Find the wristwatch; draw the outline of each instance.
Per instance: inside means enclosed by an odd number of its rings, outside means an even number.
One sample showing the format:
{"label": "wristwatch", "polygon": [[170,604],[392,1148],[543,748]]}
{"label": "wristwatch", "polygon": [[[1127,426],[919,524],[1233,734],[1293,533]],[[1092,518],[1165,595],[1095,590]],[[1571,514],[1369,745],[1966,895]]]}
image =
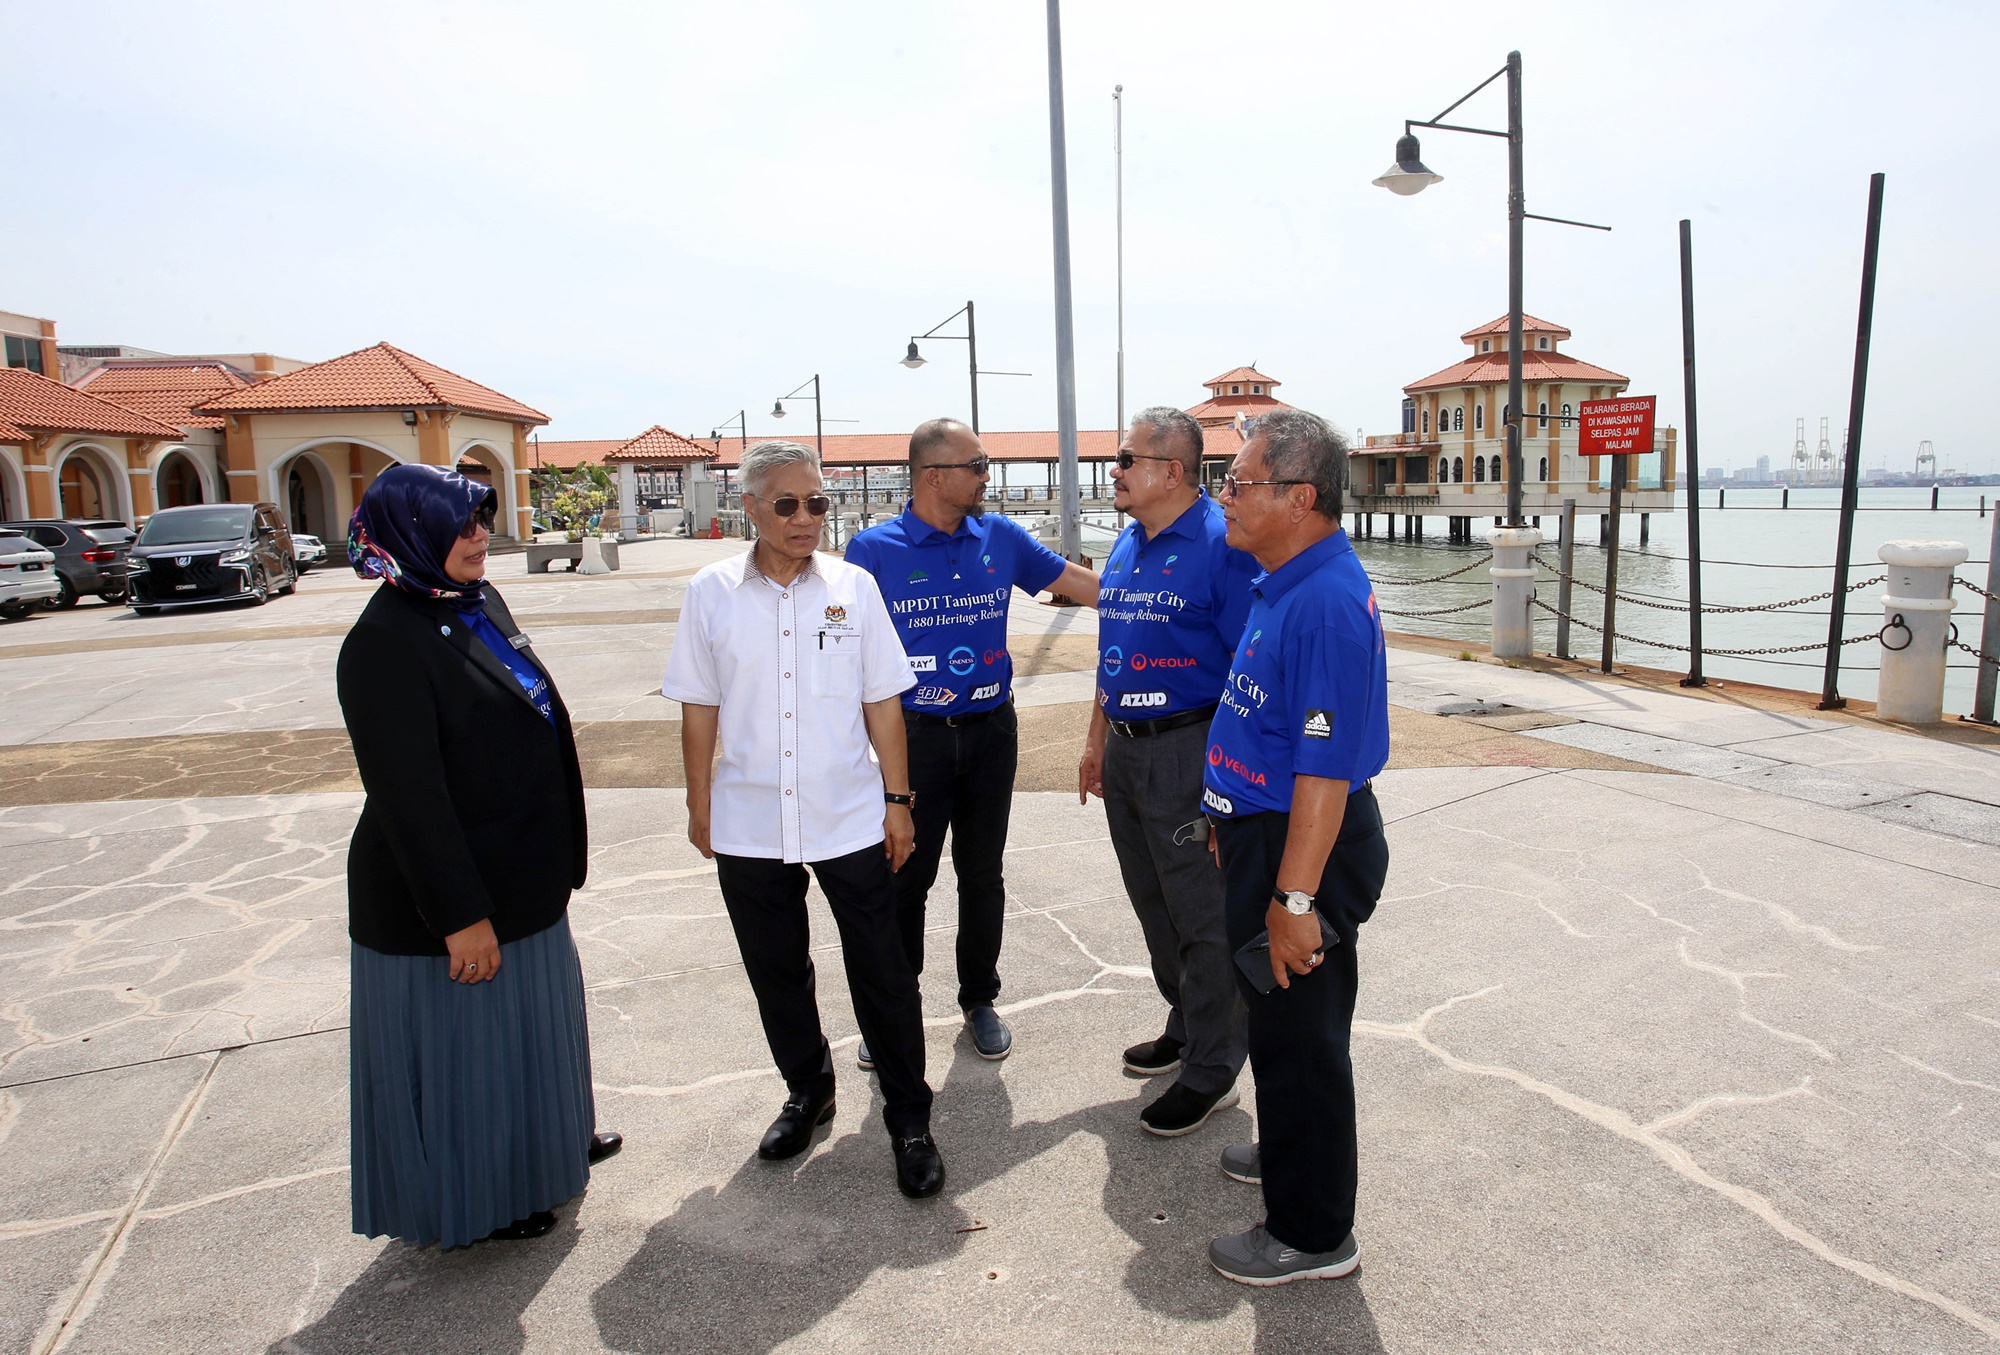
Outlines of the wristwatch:
{"label": "wristwatch", "polygon": [[884,799],[886,803],[914,808],[914,793],[904,794],[885,792]]}
{"label": "wristwatch", "polygon": [[1302,916],[1312,911],[1313,905],[1313,896],[1305,891],[1295,890],[1291,891],[1275,890],[1273,896],[1274,901],[1282,905],[1290,915]]}

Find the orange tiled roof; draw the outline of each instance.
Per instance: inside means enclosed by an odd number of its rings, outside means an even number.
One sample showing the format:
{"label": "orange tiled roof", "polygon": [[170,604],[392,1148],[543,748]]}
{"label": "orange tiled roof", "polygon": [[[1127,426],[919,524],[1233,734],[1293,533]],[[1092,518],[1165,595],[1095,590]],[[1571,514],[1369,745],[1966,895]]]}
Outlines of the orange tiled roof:
{"label": "orange tiled roof", "polygon": [[47,433],[86,433],[157,440],[173,440],[182,436],[179,429],[142,413],[21,368],[0,368],[0,441],[25,444],[36,435]]}
{"label": "orange tiled roof", "polygon": [[1207,430],[1217,426],[1227,426],[1240,412],[1253,418],[1261,414],[1292,407],[1267,395],[1216,396],[1185,411]]}
{"label": "orange tiled roof", "polygon": [[249,385],[224,362],[175,364],[157,363],[97,367],[78,382],[78,388],[179,428],[222,428],[223,418],[193,414],[192,405]]}
{"label": "orange tiled roof", "polygon": [[[1562,382],[1576,384],[1627,385],[1629,378],[1557,351],[1523,349],[1522,371],[1524,383]],[[1404,391],[1409,394],[1450,386],[1504,384],[1508,382],[1508,354],[1502,350],[1477,355],[1405,386]]]}
{"label": "orange tiled roof", "polygon": [[553,440],[529,438],[528,468],[571,470],[584,463],[602,464],[609,454],[625,444],[625,439],[585,440]]}
{"label": "orange tiled roof", "polygon": [[701,444],[656,424],[604,455],[606,461],[673,462],[712,461],[720,454],[714,446]]}
{"label": "orange tiled roof", "polygon": [[526,424],[547,424],[550,417],[507,396],[384,342],[209,400],[196,407],[201,413],[346,409],[444,409],[480,414]]}
{"label": "orange tiled roof", "polygon": [[[1523,313],[1523,333],[1544,333],[1560,339],[1568,339],[1572,336],[1571,331],[1560,325],[1545,321]],[[1509,326],[1509,317],[1504,315],[1497,320],[1468,331],[1461,335],[1462,341],[1471,342],[1479,337],[1507,333]]]}
{"label": "orange tiled roof", "polygon": [[1248,366],[1236,368],[1201,384],[1211,388],[1230,383],[1246,383],[1255,382],[1265,384],[1267,391],[1280,383]]}

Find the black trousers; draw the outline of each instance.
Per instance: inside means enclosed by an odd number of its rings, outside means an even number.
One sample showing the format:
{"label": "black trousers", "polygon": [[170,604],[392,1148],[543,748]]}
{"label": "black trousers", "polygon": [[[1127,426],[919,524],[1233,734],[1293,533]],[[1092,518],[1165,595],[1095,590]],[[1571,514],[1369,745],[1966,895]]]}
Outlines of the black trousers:
{"label": "black trousers", "polygon": [[[1315,895],[1315,906],[1332,922],[1342,941],[1309,976],[1291,975],[1288,986],[1260,996],[1237,970],[1237,980],[1248,1010],[1249,1059],[1254,1073],[1267,1229],[1283,1244],[1311,1253],[1337,1248],[1352,1229],[1357,1186],[1355,1099],[1349,1042],[1358,981],[1356,941],[1359,926],[1372,914],[1386,878],[1388,851],[1373,790],[1365,786],[1349,795],[1341,830]],[[1231,953],[1265,930],[1289,823],[1288,814],[1270,813],[1218,821]]]}
{"label": "black trousers", "polygon": [[[924,1078],[925,1050],[917,986],[895,927],[892,874],[880,844],[810,866],[828,900],[841,937],[843,961],[859,1027],[875,1061],[884,1098],[883,1118],[892,1136],[914,1136],[928,1131],[932,1093]],[[807,913],[808,870],[805,865],[716,853],[720,887],[776,1065],[793,1094],[820,1096],[831,1092],[835,1082],[830,1050],[820,1023]]]}
{"label": "black trousers", "polygon": [[914,852],[894,878],[897,912],[906,955],[915,974],[923,971],[926,901],[937,875],[948,828],[951,834],[953,863],[958,885],[957,1002],[962,1011],[994,1002],[1002,986],[996,969],[1002,945],[1005,892],[1002,866],[1018,759],[1018,720],[1011,700],[981,721],[954,727],[906,719],[915,834]]}

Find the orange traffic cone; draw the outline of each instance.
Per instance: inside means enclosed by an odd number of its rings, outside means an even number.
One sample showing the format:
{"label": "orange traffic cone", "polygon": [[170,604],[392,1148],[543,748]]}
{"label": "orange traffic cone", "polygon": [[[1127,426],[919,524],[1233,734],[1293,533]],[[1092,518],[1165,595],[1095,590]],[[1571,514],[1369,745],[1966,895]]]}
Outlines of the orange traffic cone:
{"label": "orange traffic cone", "polygon": [[715,540],[722,539],[723,535],[720,526],[719,517],[712,517],[710,528],[708,534],[708,539]]}

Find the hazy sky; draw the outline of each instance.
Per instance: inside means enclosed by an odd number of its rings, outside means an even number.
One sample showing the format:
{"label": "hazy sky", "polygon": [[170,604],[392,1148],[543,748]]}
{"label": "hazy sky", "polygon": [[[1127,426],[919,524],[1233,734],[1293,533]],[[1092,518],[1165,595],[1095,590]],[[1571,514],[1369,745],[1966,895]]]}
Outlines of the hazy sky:
{"label": "hazy sky", "polygon": [[[13,5],[0,10],[8,77],[6,260],[0,307],[58,319],[62,341],[325,358],[385,339],[549,411],[551,438],[628,436],[654,421],[696,435],[747,406],[751,436],[811,429],[809,403],[781,425],[767,417],[773,397],[821,372],[832,431],[895,431],[965,406],[963,344],[930,344],[921,372],[896,365],[908,337],[976,299],[983,366],[1034,373],[981,383],[987,429],[1055,427],[1044,7],[1034,2],[378,5],[343,4]],[[1526,309],[1575,330],[1570,352],[1628,375],[1677,424],[1682,403],[1676,220],[1694,220],[1705,465],[1787,458],[1796,417],[1846,422],[1868,173],[1889,176],[1863,464],[1908,469],[1922,438],[1957,470],[2000,470],[1995,416],[1982,405],[1996,320],[1994,121],[1985,83],[2000,42],[2000,7],[1986,4],[1178,4],[1155,0],[1068,0],[1064,17],[1080,422],[1114,422],[1113,84],[1125,84],[1127,406],[1195,402],[1201,380],[1250,361],[1284,382],[1280,396],[1354,430],[1393,432],[1403,384],[1459,359],[1458,333],[1505,313],[1504,144],[1432,131],[1423,156],[1446,181],[1410,200],[1373,188],[1406,117],[1429,117],[1523,50],[1528,210],[1610,223],[1611,235],[1528,223]],[[1498,84],[1453,116],[1502,126]]]}

